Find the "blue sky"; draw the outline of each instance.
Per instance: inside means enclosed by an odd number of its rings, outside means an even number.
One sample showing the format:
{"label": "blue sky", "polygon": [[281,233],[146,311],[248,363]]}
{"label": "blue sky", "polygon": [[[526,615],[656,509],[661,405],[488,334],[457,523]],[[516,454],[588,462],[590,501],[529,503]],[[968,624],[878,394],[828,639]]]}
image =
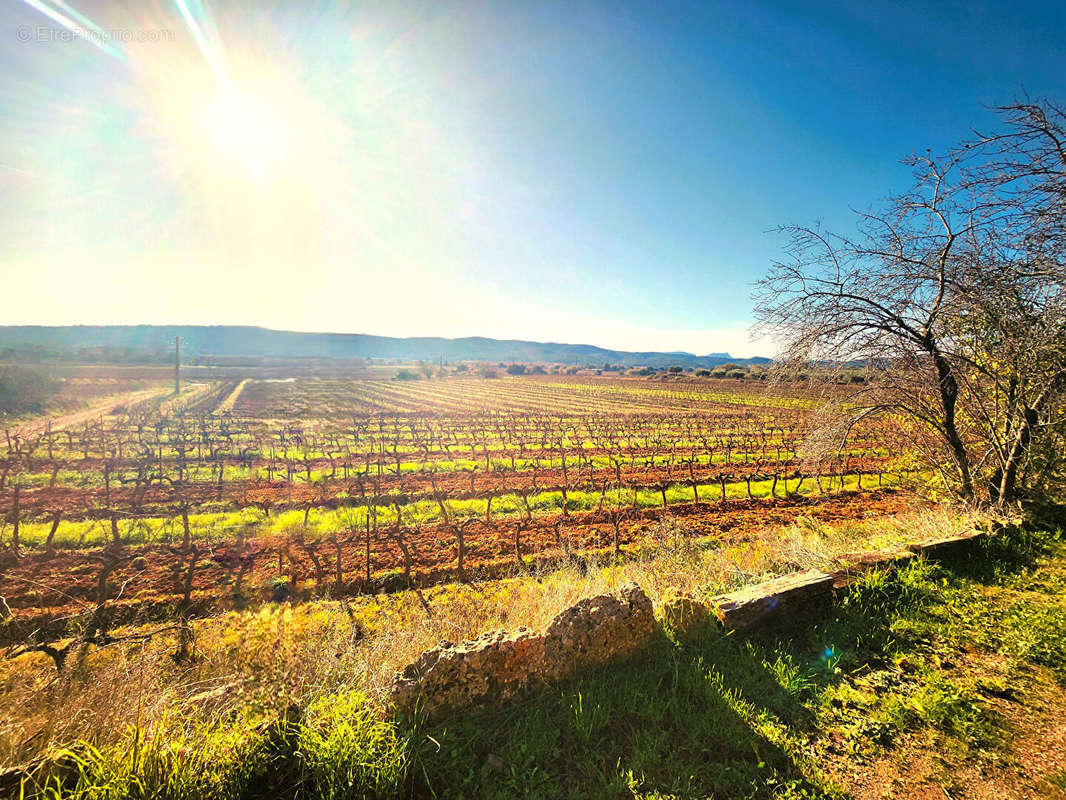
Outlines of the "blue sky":
{"label": "blue sky", "polygon": [[104,48],[54,35],[63,25],[21,0],[6,0],[0,43],[0,261],[15,302],[4,303],[0,323],[231,323],[395,335],[474,335],[579,342],[630,349],[761,352],[771,345],[749,342],[751,284],[779,252],[776,224],[819,221],[846,229],[851,207],[865,207],[909,181],[900,158],[915,150],[940,151],[995,118],[986,107],[1028,93],[1066,100],[1066,5],[1030,3],[440,3],[320,4],[186,3],[187,20],[177,4],[70,3],[88,21],[127,38]]}

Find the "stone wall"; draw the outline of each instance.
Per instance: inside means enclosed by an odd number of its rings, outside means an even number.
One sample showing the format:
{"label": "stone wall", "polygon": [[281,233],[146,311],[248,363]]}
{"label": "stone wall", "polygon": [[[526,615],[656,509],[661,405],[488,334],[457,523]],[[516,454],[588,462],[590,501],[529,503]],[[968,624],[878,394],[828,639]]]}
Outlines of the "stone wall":
{"label": "stone wall", "polygon": [[513,633],[500,630],[484,634],[476,639],[456,644],[445,642],[423,654],[395,678],[389,696],[394,708],[401,715],[423,714],[428,718],[438,718],[451,711],[504,701],[567,676],[633,655],[643,647],[658,629],[651,601],[639,587],[631,583],[621,588],[617,594],[605,594],[584,599],[558,614],[542,635],[523,627]]}
{"label": "stone wall", "polygon": [[[396,677],[389,692],[395,713],[434,719],[470,708],[503,702],[583,671],[633,656],[660,630],[649,597],[632,582],[615,593],[586,598],[558,614],[542,634],[523,628],[513,633],[497,630],[458,644],[447,642],[425,652]],[[911,544],[903,551],[867,551],[842,558],[842,568],[829,574],[808,569],[706,600],[683,594],[663,604],[663,624],[678,634],[687,635],[712,622],[727,630],[739,632],[829,607],[835,591],[847,586],[865,571],[876,568],[892,569],[918,554],[930,559],[958,555],[978,541],[979,533],[969,532],[945,539]]]}

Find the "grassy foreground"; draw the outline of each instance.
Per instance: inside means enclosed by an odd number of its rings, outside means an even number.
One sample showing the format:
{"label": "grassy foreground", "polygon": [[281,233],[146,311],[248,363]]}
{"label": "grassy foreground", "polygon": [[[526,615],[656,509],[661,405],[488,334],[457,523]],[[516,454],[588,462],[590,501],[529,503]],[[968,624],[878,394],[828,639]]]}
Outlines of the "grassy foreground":
{"label": "grassy foreground", "polygon": [[[1066,734],[1055,721],[1066,717],[1066,544],[1059,532],[1039,531],[983,542],[980,551],[962,563],[914,563],[896,575],[874,572],[852,587],[831,614],[748,640],[723,635],[712,627],[683,642],[666,630],[641,658],[556,687],[518,706],[476,714],[430,729],[382,717],[372,684],[320,673],[297,677],[329,684],[321,691],[306,687],[283,718],[256,722],[237,704],[217,704],[217,714],[163,714],[108,741],[50,749],[63,768],[20,787],[26,796],[105,798],[201,798],[433,796],[448,797],[888,797],[938,785],[948,797],[963,797],[974,780],[1000,789],[1001,796],[1051,796],[1066,784]],[[817,558],[819,541],[808,531],[797,547]],[[1052,758],[1026,758],[1033,752],[1053,754]]]}

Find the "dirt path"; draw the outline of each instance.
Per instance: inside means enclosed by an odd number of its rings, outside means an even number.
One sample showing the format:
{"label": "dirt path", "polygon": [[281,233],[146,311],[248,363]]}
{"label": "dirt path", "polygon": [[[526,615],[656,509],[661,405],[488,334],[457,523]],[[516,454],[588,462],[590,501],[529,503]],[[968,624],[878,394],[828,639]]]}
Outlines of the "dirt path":
{"label": "dirt path", "polygon": [[[1060,588],[1066,580],[1066,550],[1059,547],[1024,571],[1007,572],[1005,577],[961,583],[924,612],[930,627],[904,625],[896,646],[907,648],[906,655],[847,680],[849,689],[830,702],[828,734],[817,746],[824,772],[838,781],[855,800],[902,798],[911,800],[1013,800],[1066,799],[1066,682],[1062,678],[1063,654],[1059,646],[1065,613]],[[885,736],[885,726],[901,708],[905,715],[899,737],[886,747],[868,747],[869,735]]]}
{"label": "dirt path", "polygon": [[118,407],[140,402],[154,397],[167,395],[170,390],[166,388],[158,388],[138,391],[115,397],[86,409],[65,415],[46,417],[11,428],[9,433],[23,437],[34,435],[47,429],[50,422],[53,431],[79,425],[85,422],[110,414]]}
{"label": "dirt path", "polygon": [[232,412],[235,405],[238,399],[248,383],[250,379],[243,379],[238,384],[234,390],[218,405],[214,412],[216,414],[220,414],[228,412]]}

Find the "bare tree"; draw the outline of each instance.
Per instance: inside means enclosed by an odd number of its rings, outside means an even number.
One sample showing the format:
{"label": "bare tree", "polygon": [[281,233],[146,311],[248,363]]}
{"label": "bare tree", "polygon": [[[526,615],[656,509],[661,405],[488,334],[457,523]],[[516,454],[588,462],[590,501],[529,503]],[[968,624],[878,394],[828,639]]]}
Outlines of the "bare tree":
{"label": "bare tree", "polygon": [[1048,103],[1004,107],[1005,132],[981,137],[938,159],[928,155],[908,158],[916,176],[913,188],[871,211],[859,212],[856,235],[843,237],[816,227],[787,227],[786,259],[776,262],[758,286],[756,311],[762,330],[784,344],[782,364],[791,370],[813,363],[830,371],[860,362],[868,369],[868,380],[837,393],[840,414],[834,416],[832,439],[839,454],[859,422],[874,415],[893,415],[903,420],[911,440],[962,498],[1008,503],[1017,498],[1018,475],[1029,463],[1035,441],[1059,425],[1053,414],[1066,389],[1066,285],[1061,230],[1066,194],[1066,126],[1060,109]]}

